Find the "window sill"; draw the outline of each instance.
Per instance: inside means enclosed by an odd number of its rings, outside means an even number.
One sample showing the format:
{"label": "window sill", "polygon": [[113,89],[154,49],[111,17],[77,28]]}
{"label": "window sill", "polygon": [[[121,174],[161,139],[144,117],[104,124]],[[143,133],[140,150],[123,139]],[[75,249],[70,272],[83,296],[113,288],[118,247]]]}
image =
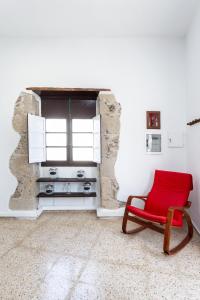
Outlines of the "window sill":
{"label": "window sill", "polygon": [[86,161],[80,161],[74,162],[76,161],[71,162],[67,161],[45,161],[47,162],[42,162],[41,165],[43,167],[53,167],[51,166],[58,167],[97,167],[97,163],[89,161],[90,162]]}

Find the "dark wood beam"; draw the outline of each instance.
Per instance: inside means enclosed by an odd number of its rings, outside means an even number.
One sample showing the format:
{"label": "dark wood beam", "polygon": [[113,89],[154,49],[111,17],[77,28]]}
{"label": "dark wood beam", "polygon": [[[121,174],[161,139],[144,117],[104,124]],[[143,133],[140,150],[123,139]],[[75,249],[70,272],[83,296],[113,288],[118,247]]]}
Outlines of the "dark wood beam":
{"label": "dark wood beam", "polygon": [[101,88],[68,88],[50,87],[27,87],[26,90],[31,90],[39,95],[42,93],[40,92],[94,92],[107,91],[111,91],[111,89]]}

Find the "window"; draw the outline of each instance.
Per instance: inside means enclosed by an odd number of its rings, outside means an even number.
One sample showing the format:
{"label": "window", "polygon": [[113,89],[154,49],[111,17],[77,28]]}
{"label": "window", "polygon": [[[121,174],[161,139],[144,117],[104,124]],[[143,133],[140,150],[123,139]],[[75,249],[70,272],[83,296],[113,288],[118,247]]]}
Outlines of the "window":
{"label": "window", "polygon": [[93,161],[93,146],[94,142],[93,125],[93,119],[96,115],[96,102],[97,94],[91,93],[78,94],[76,93],[56,93],[54,94],[46,93],[41,96],[41,104],[42,117],[45,117],[46,123],[46,162],[41,163],[44,166],[97,166]]}
{"label": "window", "polygon": [[65,119],[46,119],[46,157],[47,161],[58,161],[56,160],[66,161],[67,159],[67,120]]}
{"label": "window", "polygon": [[93,120],[91,119],[73,119],[72,122],[72,156],[74,161],[92,161],[93,159]]}

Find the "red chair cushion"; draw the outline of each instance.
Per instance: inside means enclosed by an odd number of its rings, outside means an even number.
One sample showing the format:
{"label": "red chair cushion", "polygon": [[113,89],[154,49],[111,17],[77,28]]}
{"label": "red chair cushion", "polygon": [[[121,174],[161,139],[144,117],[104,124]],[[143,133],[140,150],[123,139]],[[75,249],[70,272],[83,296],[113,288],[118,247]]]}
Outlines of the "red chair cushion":
{"label": "red chair cushion", "polygon": [[[146,220],[153,221],[151,222],[156,222],[162,224],[166,224],[167,220],[167,217],[151,214],[141,209],[137,208],[133,206],[127,206],[128,211],[133,214],[137,216]],[[172,224],[174,226],[178,227],[182,227],[183,222],[182,221],[182,216],[177,219],[174,218]]]}

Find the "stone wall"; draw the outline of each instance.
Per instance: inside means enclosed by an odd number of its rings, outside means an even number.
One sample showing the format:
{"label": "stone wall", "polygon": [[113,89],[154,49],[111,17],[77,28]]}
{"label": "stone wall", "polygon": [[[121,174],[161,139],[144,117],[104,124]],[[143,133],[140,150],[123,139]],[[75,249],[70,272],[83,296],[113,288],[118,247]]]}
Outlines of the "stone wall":
{"label": "stone wall", "polygon": [[121,106],[116,100],[113,94],[109,93],[100,92],[98,99],[99,103],[99,108],[101,116],[101,131],[102,153],[102,162],[100,166],[100,171],[101,193],[101,207],[110,209],[119,208],[119,203],[117,200],[117,194],[119,187],[115,177],[115,165],[117,157],[119,145],[120,125]]}
{"label": "stone wall", "polygon": [[37,205],[37,200],[36,195],[38,192],[38,185],[35,180],[39,177],[39,164],[28,164],[28,158],[27,119],[27,114],[30,113],[37,115],[39,115],[39,103],[36,99],[34,95],[26,93],[21,93],[15,104],[14,114],[13,119],[13,127],[20,136],[20,140],[17,147],[12,155],[10,159],[10,169],[12,173],[16,178],[18,182],[18,185],[14,193],[10,199],[10,209],[19,210],[29,210],[36,209]]}

